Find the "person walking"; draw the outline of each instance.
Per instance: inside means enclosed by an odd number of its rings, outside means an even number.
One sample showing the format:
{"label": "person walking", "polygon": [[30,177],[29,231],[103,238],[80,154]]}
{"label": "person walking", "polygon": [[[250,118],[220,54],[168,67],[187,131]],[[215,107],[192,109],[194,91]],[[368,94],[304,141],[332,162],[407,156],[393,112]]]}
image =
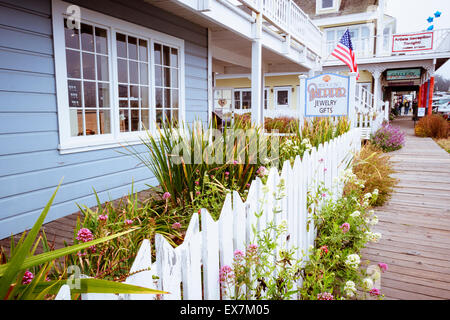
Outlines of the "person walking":
{"label": "person walking", "polygon": [[399,116],[402,115],[403,104],[404,104],[402,100],[401,100],[399,104]]}
{"label": "person walking", "polygon": [[408,115],[410,106],[410,102],[407,100],[405,103],[405,108],[404,115]]}

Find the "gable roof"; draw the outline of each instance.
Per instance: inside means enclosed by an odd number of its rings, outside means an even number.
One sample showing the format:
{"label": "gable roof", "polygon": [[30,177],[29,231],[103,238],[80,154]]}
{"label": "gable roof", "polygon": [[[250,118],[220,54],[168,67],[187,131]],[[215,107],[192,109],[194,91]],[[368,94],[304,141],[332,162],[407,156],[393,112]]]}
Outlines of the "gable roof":
{"label": "gable roof", "polygon": [[316,15],[316,1],[320,0],[293,0],[311,19],[332,17],[337,16],[352,14],[367,12],[370,7],[374,5],[377,6],[378,4],[378,0],[341,0],[339,11],[337,12]]}

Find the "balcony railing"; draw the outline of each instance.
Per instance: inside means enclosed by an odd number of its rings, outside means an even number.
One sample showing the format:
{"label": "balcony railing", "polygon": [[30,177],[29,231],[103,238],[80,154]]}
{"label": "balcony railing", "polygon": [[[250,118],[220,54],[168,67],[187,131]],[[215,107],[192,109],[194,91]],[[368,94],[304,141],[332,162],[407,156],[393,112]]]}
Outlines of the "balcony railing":
{"label": "balcony railing", "polygon": [[297,42],[303,45],[312,51],[317,55],[321,57],[322,55],[322,38],[323,34],[320,30],[293,0],[225,0],[234,5],[238,2],[244,5],[244,10],[249,9],[254,12],[261,13],[266,24],[268,24],[280,34],[289,36]]}
{"label": "balcony railing", "polygon": [[[358,39],[352,39],[352,43],[355,51],[356,58],[364,58],[385,57],[409,55],[420,55],[434,53],[444,53],[448,52],[450,55],[450,29],[439,29],[432,31],[427,31],[389,35],[384,35],[380,37],[375,36]],[[402,52],[393,52],[393,41],[394,37],[415,35],[421,33],[432,33],[431,49],[421,50],[410,50],[412,51],[405,50]],[[326,42],[325,40],[323,50],[326,61],[337,61],[337,59],[330,55],[336,46],[338,42]],[[380,47],[380,52],[376,52],[376,41],[382,41],[382,45]]]}

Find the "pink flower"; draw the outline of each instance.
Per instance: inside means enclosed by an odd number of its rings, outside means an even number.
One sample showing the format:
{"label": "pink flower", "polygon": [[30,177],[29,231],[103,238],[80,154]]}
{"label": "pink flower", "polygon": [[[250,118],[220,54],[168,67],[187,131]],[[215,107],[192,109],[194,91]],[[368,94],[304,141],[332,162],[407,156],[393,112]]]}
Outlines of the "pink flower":
{"label": "pink flower", "polygon": [[322,158],[318,160],[320,163],[321,163],[325,160]]}
{"label": "pink flower", "polygon": [[258,245],[254,244],[250,244],[248,247],[249,250],[257,250],[258,249]]}
{"label": "pink flower", "polygon": [[232,279],[234,276],[232,272],[232,268],[230,266],[226,265],[225,265],[220,269],[219,276],[220,282],[224,282],[228,279]]}
{"label": "pink flower", "polygon": [[125,219],[125,224],[129,225],[133,224],[133,220],[127,219],[126,221]]}
{"label": "pink flower", "polygon": [[320,293],[317,295],[317,299],[320,300],[334,300],[334,296],[330,293],[326,292],[322,292],[324,293]]}
{"label": "pink flower", "polygon": [[172,224],[172,229],[175,229],[176,230],[181,228],[181,223],[177,222]]}
{"label": "pink flower", "polygon": [[164,199],[162,200],[166,200],[170,198],[171,196],[172,195],[168,192],[166,192],[164,193],[162,198]]}
{"label": "pink flower", "polygon": [[210,175],[210,178],[213,179],[216,177],[214,175]]}
{"label": "pink flower", "polygon": [[237,249],[237,250],[234,251],[234,257],[239,259],[243,257],[244,257],[244,255],[243,251]]}
{"label": "pink flower", "polygon": [[322,197],[326,197],[327,196],[326,193],[322,193]]}
{"label": "pink flower", "polygon": [[261,166],[256,172],[257,175],[261,177],[263,177],[267,175],[268,175],[268,170],[263,166]]}
{"label": "pink flower", "polygon": [[88,229],[87,228],[83,228],[78,231],[76,239],[83,242],[88,242],[93,240],[93,236],[92,232]]}
{"label": "pink flower", "polygon": [[200,183],[197,179],[195,182],[196,185],[199,185]]}
{"label": "pink flower", "polygon": [[324,172],[327,172],[328,169],[326,168],[324,168]]}
{"label": "pink flower", "polygon": [[27,285],[31,283],[34,277],[33,273],[31,273],[31,272],[27,270],[24,274],[22,281],[22,284]]}
{"label": "pink flower", "polygon": [[79,252],[76,254],[80,257],[83,257],[87,255],[87,253],[85,252],[81,253],[83,252]]}
{"label": "pink flower", "polygon": [[235,160],[234,159],[233,164],[237,165],[235,164],[238,164],[238,162],[239,161]]}
{"label": "pink flower", "polygon": [[247,188],[250,188],[250,184],[248,182],[246,185]]}
{"label": "pink flower", "polygon": [[380,268],[382,272],[384,272],[388,270],[388,265],[384,263],[378,263],[378,265]]}
{"label": "pink flower", "polygon": [[230,173],[227,171],[225,172],[225,176],[229,176]]}
{"label": "pink flower", "polygon": [[344,223],[338,228],[342,228],[341,229],[343,233],[347,233],[350,229],[350,224],[348,223]]}
{"label": "pink flower", "polygon": [[106,221],[108,219],[108,215],[100,215],[99,217],[98,215],[98,220],[102,221]]}
{"label": "pink flower", "polygon": [[201,194],[201,192],[200,191],[196,191],[196,194],[197,196]]}
{"label": "pink flower", "polygon": [[380,291],[379,289],[375,288],[374,288],[370,290],[369,293],[371,296],[379,296],[381,292]]}

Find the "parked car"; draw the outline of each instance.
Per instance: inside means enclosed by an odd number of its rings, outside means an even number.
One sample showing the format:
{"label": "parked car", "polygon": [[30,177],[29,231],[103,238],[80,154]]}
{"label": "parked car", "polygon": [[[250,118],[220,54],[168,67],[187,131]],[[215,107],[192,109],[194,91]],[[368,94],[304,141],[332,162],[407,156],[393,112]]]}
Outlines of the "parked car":
{"label": "parked car", "polygon": [[438,102],[440,102],[437,108],[437,113],[441,114],[445,117],[443,118],[449,119],[450,113],[450,99],[443,99]]}

